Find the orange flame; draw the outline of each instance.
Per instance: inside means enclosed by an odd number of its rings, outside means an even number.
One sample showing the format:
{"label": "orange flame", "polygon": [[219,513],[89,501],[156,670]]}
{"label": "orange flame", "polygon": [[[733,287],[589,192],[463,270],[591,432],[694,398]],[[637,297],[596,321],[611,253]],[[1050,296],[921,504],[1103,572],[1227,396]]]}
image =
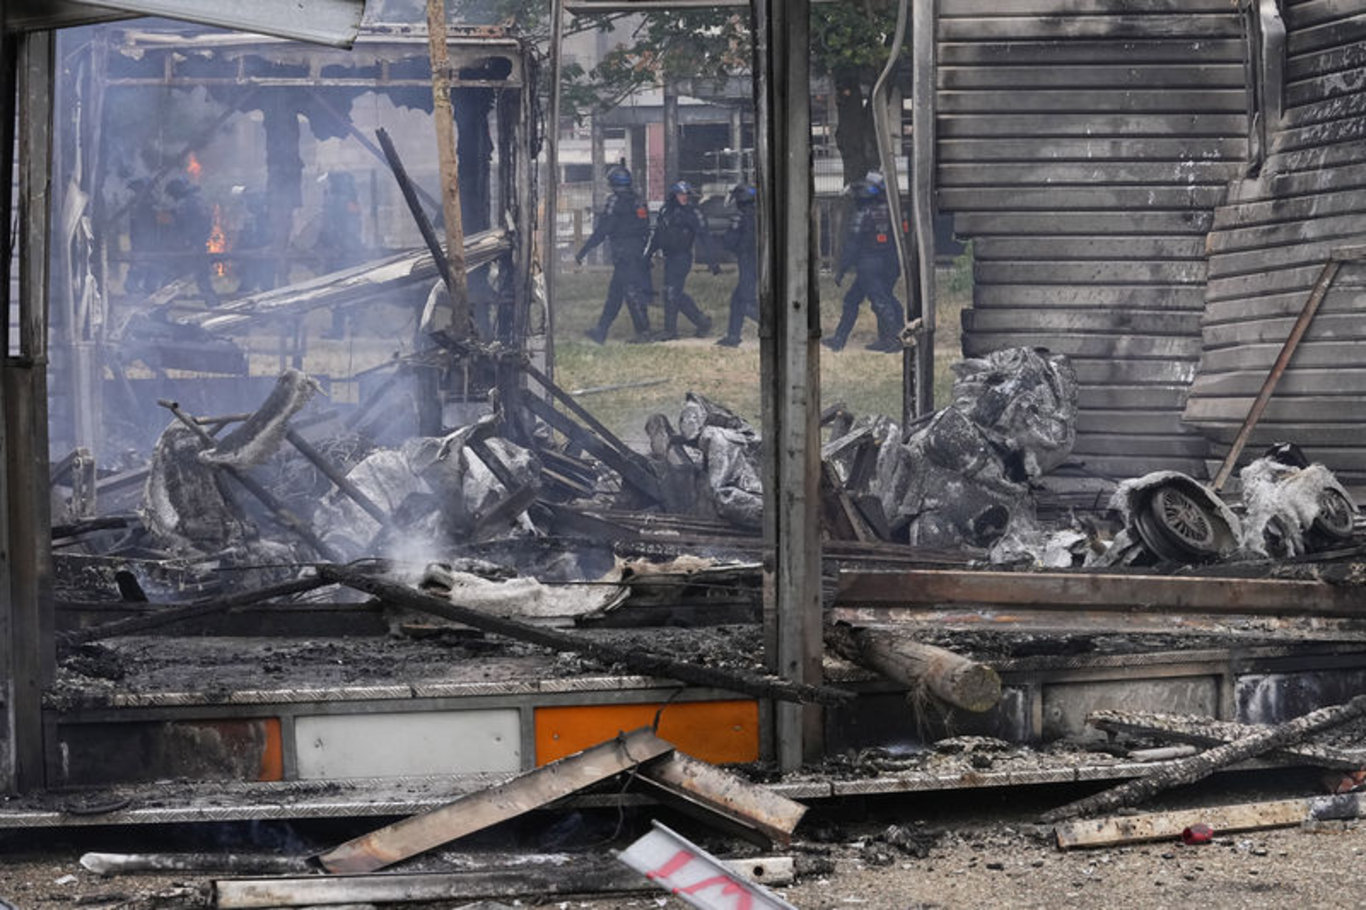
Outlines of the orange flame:
{"label": "orange flame", "polygon": [[203,167],[193,152],[189,152],[185,169],[193,181],[198,182],[202,172]]}
{"label": "orange flame", "polygon": [[[206,251],[212,253],[223,253],[229,249],[227,234],[223,226],[222,211],[220,205],[216,204],[213,207],[213,219],[212,228],[205,245]],[[227,265],[224,261],[216,261],[214,265],[215,274],[220,277],[226,275]]]}

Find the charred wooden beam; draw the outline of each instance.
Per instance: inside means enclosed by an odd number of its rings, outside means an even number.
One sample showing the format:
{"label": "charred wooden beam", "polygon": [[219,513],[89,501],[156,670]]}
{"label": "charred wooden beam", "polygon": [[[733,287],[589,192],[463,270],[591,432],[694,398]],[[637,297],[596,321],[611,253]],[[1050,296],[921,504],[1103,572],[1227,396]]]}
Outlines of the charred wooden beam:
{"label": "charred wooden beam", "polygon": [[1046,812],[1040,819],[1045,823],[1054,823],[1079,816],[1108,811],[1137,804],[1163,790],[1197,781],[1233,763],[1262,755],[1274,749],[1294,744],[1313,734],[1342,724],[1366,713],[1366,695],[1358,695],[1349,702],[1316,710],[1280,725],[1269,727],[1257,733],[1214,748],[1195,756],[1158,767],[1147,775]]}
{"label": "charred wooden beam", "polygon": [[622,454],[619,450],[582,427],[539,397],[529,394],[523,397],[523,406],[532,414],[545,422],[618,473],[623,481],[654,502],[661,502],[662,497],[657,476],[638,462]]}
{"label": "charred wooden beam", "polygon": [[755,785],[705,762],[675,751],[666,757],[643,767],[639,777],[687,807],[701,809],[703,818],[714,821],[714,816],[719,816],[745,829],[757,832],[767,839],[783,845],[788,844],[807,807],[761,786]]}
{"label": "charred wooden beam", "polygon": [[1353,793],[1338,795],[1251,803],[1069,822],[1058,825],[1054,833],[1059,848],[1098,847],[1177,838],[1190,825],[1207,824],[1220,834],[1280,827],[1298,826],[1307,821],[1321,821],[1360,818],[1366,808],[1366,794]]}
{"label": "charred wooden beam", "polygon": [[1000,701],[1002,690],[1001,678],[993,668],[945,649],[923,643],[884,629],[874,630],[836,625],[828,627],[825,634],[826,644],[846,659],[880,673],[890,679],[908,687],[912,692],[925,690],[953,706],[977,713],[988,711]]}
{"label": "charred wooden beam", "polygon": [[446,287],[450,288],[452,284],[451,264],[437,237],[433,226],[418,200],[414,183],[408,175],[395,147],[386,130],[379,127],[376,134],[383,152],[413,218],[433,258],[437,270]]}
{"label": "charred wooden beam", "polygon": [[1259,615],[1363,617],[1360,589],[1353,586],[1336,586],[1314,581],[1157,576],[1107,573],[1057,572],[956,571],[925,569],[888,572],[841,572],[838,599],[841,605],[874,605],[987,604],[1045,608],[1084,607],[1089,610],[1153,613],[1181,611]]}
{"label": "charred wooden beam", "polygon": [[[542,901],[551,896],[656,891],[655,883],[613,858],[574,855],[567,863],[563,854],[552,857],[528,857],[528,861],[511,867],[486,868],[468,872],[420,873],[390,872],[340,877],[315,875],[291,877],[219,879],[212,882],[213,906],[222,910],[247,910],[253,908],[313,907],[352,908],[412,904],[467,907],[464,901],[521,897]],[[741,875],[770,884],[785,885],[794,879],[794,864],[792,856],[760,856],[726,861],[727,868]],[[481,902],[468,905],[467,910],[493,910],[504,905]]]}
{"label": "charred wooden beam", "polygon": [[[1263,728],[1253,725],[1217,720],[1213,718],[1112,710],[1098,710],[1087,716],[1088,724],[1108,732],[1161,738],[1169,741],[1208,748],[1228,743],[1259,732]],[[1284,749],[1272,750],[1264,756],[1269,760],[1293,763],[1307,763],[1324,767],[1353,771],[1366,767],[1366,751],[1337,749],[1310,743]]]}
{"label": "charred wooden beam", "polygon": [[292,446],[329,479],[340,491],[354,502],[381,525],[382,529],[387,528],[392,524],[392,518],[352,482],[327,458],[292,428],[287,428],[285,436]]}
{"label": "charred wooden beam", "polygon": [[643,727],[543,766],[493,788],[469,794],[443,806],[362,835],[316,857],[317,862],[327,873],[370,873],[508,819],[514,818],[671,751],[674,746],[656,736],[651,728]]}
{"label": "charred wooden beam", "polygon": [[853,693],[832,687],[799,684],[777,677],[742,671],[702,667],[637,649],[623,648],[595,641],[585,636],[544,628],[481,612],[345,566],[324,564],[316,567],[320,578],[375,595],[383,601],[465,624],[484,631],[562,651],[577,652],[608,663],[619,663],[637,673],[667,677],[691,684],[719,688],[782,701],[839,704],[853,700]]}
{"label": "charred wooden beam", "polygon": [[657,502],[662,501],[658,480],[644,458],[624,443],[592,414],[546,375],[529,363],[524,362],[519,365],[523,372],[543,387],[555,400],[559,402],[587,426],[597,438],[614,451],[618,460],[632,465],[628,470],[633,478],[632,483]]}
{"label": "charred wooden beam", "polygon": [[[212,466],[224,472],[260,501],[281,524],[293,531],[325,559],[333,560],[341,558],[339,553],[320,538],[316,533],[247,472],[232,465],[223,463],[216,463]],[[207,446],[215,445],[215,439],[180,408],[176,401],[159,400],[158,404],[170,410],[180,422],[194,431]]]}
{"label": "charred wooden beam", "polygon": [[59,636],[66,647],[117,636],[138,634],[171,624],[262,602],[276,598],[302,593],[324,587],[332,583],[315,576],[311,576],[219,598],[204,599],[181,605],[170,604],[160,605],[157,612],[116,621],[91,628],[70,631]]}

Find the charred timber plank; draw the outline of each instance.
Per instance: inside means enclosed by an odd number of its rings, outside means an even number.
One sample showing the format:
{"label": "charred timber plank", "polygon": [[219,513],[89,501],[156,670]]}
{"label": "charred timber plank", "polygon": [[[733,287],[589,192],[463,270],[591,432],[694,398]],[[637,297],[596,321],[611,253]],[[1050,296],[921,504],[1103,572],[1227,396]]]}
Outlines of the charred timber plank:
{"label": "charred timber plank", "polygon": [[[316,875],[295,877],[223,879],[212,882],[214,906],[223,910],[256,910],[285,907],[334,907],[379,904],[421,903],[425,906],[456,906],[448,902],[479,899],[525,897],[542,904],[549,897],[620,892],[658,891],[657,885],[616,860],[577,855],[568,862],[560,855],[505,868],[488,868],[473,872],[421,873],[382,873],[341,877]],[[727,866],[738,873],[771,884],[787,884],[793,880],[793,857],[768,856],[726,861]]]}
{"label": "charred timber plank", "polygon": [[847,660],[878,672],[913,691],[927,690],[949,704],[976,713],[988,711],[1000,701],[1002,690],[1001,678],[990,666],[964,657],[946,649],[916,641],[908,636],[896,634],[885,628],[874,630],[835,625],[826,627],[825,643]]}
{"label": "charred timber plank", "polygon": [[997,41],[970,40],[962,42],[939,40],[936,59],[940,65],[968,65],[979,64],[988,66],[1041,64],[1046,65],[1093,64],[1098,60],[1114,60],[1128,66],[1150,63],[1186,64],[1194,60],[1242,64],[1245,47],[1242,38],[1214,39],[1164,39],[1153,37],[1138,37],[1119,44],[1112,39],[1026,40],[1005,39]]}
{"label": "charred timber plank", "polygon": [[1044,813],[1040,820],[1049,824],[1084,815],[1113,810],[1137,804],[1166,789],[1195,782],[1233,763],[1258,756],[1277,748],[1292,745],[1315,733],[1338,726],[1366,713],[1366,695],[1358,695],[1346,703],[1322,708],[1255,734],[1155,769],[1147,775]]}
{"label": "charred timber plank", "polygon": [[1225,184],[1195,184],[1187,186],[1132,187],[1099,185],[1077,185],[1052,187],[944,187],[937,191],[941,209],[948,211],[1018,211],[1025,210],[1052,211],[1072,209],[1129,209],[1134,211],[1184,209],[1208,210],[1224,203],[1228,191]]}
{"label": "charred timber plank", "polygon": [[1200,38],[1216,39],[1240,37],[1241,28],[1238,18],[1228,12],[1217,14],[1204,14],[1056,15],[1018,15],[975,18],[946,18],[939,23],[938,35],[942,41],[1008,39],[1022,40],[1035,39],[1108,39],[1112,42],[1122,38],[1145,39],[1170,37],[1183,39]]}
{"label": "charred timber plank", "polygon": [[628,483],[656,503],[662,503],[662,495],[657,477],[630,456],[625,455],[615,446],[586,430],[536,395],[526,395],[521,402],[529,411],[616,471]]}
{"label": "charred timber plank", "polygon": [[1036,160],[1023,163],[986,161],[942,162],[938,168],[939,185],[944,188],[983,186],[1024,186],[1082,184],[1142,184],[1158,186],[1220,183],[1239,176],[1243,169],[1242,161],[1211,159],[1196,161],[1137,161],[1099,158],[1077,161]]}
{"label": "charred timber plank", "polygon": [[1316,581],[1150,576],[1098,573],[959,571],[925,569],[890,572],[841,572],[838,601],[841,605],[990,604],[1045,608],[1073,606],[1125,612],[1197,611],[1214,613],[1315,616],[1366,617],[1366,608],[1360,587],[1331,585]]}
{"label": "charred timber plank", "polygon": [[[1011,15],[1045,16],[1057,14],[1063,6],[1070,15],[1108,15],[1131,13],[1139,7],[1131,0],[1068,0],[1065,4],[1055,0],[1012,0],[1008,7],[995,0],[941,0],[939,12],[941,19],[999,15],[1008,10]],[[1146,13],[1180,14],[1213,13],[1228,15],[1231,7],[1223,0],[1144,0],[1140,8]]]}
{"label": "charred timber plank", "polygon": [[157,612],[125,619],[90,628],[70,631],[60,636],[62,642],[68,646],[117,636],[138,634],[171,624],[258,603],[275,598],[290,596],[324,587],[332,583],[317,577],[309,577],[289,581],[259,589],[182,605],[161,605]]}
{"label": "charred timber plank", "polygon": [[939,86],[945,89],[993,89],[1013,91],[1029,88],[1064,88],[1084,85],[1094,89],[1120,87],[1153,88],[1159,86],[1175,88],[1232,87],[1241,88],[1246,80],[1242,65],[1231,63],[1142,64],[1118,66],[1077,64],[1042,67],[1019,65],[940,66],[937,73]]}
{"label": "charred timber plank", "polygon": [[598,642],[583,636],[535,626],[477,611],[341,565],[323,564],[316,567],[320,578],[372,594],[386,602],[458,622],[495,634],[561,651],[578,652],[609,663],[619,663],[638,673],[669,677],[690,684],[727,689],[760,697],[790,701],[841,704],[853,699],[852,693],[832,687],[796,684],[784,679],[743,671],[701,667],[638,649],[622,648]]}
{"label": "charred timber plank", "polygon": [[1185,236],[1151,236],[1055,237],[984,237],[975,241],[973,254],[975,262],[993,259],[1019,260],[1036,259],[1052,260],[1169,259],[1205,259],[1205,238],[1192,234]]}
{"label": "charred timber plank", "polygon": [[1262,386],[1247,412],[1239,432],[1213,480],[1213,489],[1218,492],[1227,481],[1258,420],[1262,415],[1277,385],[1339,271],[1343,260],[1335,251],[1332,258],[1324,264],[1300,315],[1294,324]]}
{"label": "charred timber plank", "polygon": [[780,845],[788,844],[807,807],[764,787],[752,784],[733,774],[679,752],[675,751],[666,757],[645,766],[640,772],[640,778],[675,798],[759,832]]}
{"label": "charred timber plank", "polygon": [[1028,307],[1104,311],[1137,308],[1200,313],[1204,306],[1204,290],[1202,286],[1173,284],[1163,285],[1107,285],[1095,283],[1069,284],[1050,282],[1032,284],[1013,282],[993,285],[977,284],[975,306],[983,309]]}
{"label": "charred timber plank", "polygon": [[351,840],[315,858],[323,869],[331,873],[370,873],[495,824],[514,818],[671,751],[673,746],[645,727],[550,763],[493,788],[468,795],[436,809],[406,819]]}
{"label": "charred timber plank", "polygon": [[[339,559],[340,554],[323,540],[304,522],[275,497],[272,493],[245,470],[226,463],[214,463],[212,466],[230,476],[268,509],[274,518],[310,545],[323,558],[331,560]],[[207,445],[211,447],[215,444],[214,438],[183,411],[176,402],[159,400],[159,404],[171,411],[181,423],[190,428]]]}
{"label": "charred timber plank", "polygon": [[1056,826],[1054,834],[1059,848],[1098,847],[1178,838],[1186,827],[1205,823],[1220,833],[1297,826],[1307,821],[1360,818],[1366,808],[1366,794],[1352,793],[1341,795],[1282,800],[1107,818],[1066,822]]}
{"label": "charred timber plank", "polygon": [[451,263],[440,243],[432,225],[416,194],[415,185],[408,175],[395,147],[385,128],[378,128],[376,134],[392,173],[408,206],[409,210],[434,261],[435,266],[444,284],[448,289],[452,287]]}
{"label": "charred timber plank", "polygon": [[[1235,741],[1261,731],[1264,727],[1227,721],[1219,721],[1212,718],[1112,710],[1097,710],[1088,715],[1086,723],[1108,732],[1153,736],[1176,742],[1209,748]],[[1266,754],[1267,759],[1284,762],[1305,763],[1342,770],[1358,770],[1366,766],[1366,751],[1342,750],[1310,743],[1271,751]]]}
{"label": "charred timber plank", "polygon": [[982,237],[986,236],[1027,237],[1054,235],[1138,235],[1164,237],[1204,235],[1209,231],[1214,219],[1213,212],[1189,209],[1103,212],[1063,210],[1027,213],[999,212],[979,214],[961,212],[954,215],[955,232],[961,236]]}
{"label": "charred timber plank", "polygon": [[393,520],[325,456],[292,428],[287,428],[285,436],[292,446],[329,479],[343,493],[378,522],[382,528],[388,528]]}

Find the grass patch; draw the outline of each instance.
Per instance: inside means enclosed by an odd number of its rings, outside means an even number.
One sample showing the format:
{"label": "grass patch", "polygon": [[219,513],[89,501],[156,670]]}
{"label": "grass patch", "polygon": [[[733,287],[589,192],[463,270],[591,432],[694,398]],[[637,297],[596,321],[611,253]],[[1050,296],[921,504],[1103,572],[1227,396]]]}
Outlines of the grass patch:
{"label": "grass patch", "polygon": [[[610,331],[607,344],[599,346],[583,336],[597,321],[610,275],[610,269],[570,266],[557,275],[555,310],[555,373],[558,384],[570,390],[650,382],[657,384],[583,394],[577,399],[624,440],[639,445],[644,440],[644,423],[652,413],[663,413],[675,422],[685,394],[692,390],[728,407],[756,425],[760,423],[759,350],[752,321],[745,326],[745,341],[740,348],[718,348],[713,342],[724,332],[735,271],[733,264],[716,277],[700,267],[689,278],[688,291],[715,324],[711,337],[690,338],[691,324],[680,318],[681,339],[665,343],[625,344],[633,331],[625,308]],[[825,406],[841,401],[856,414],[883,414],[899,419],[901,408],[901,358],[893,354],[866,352],[862,347],[876,338],[876,320],[865,304],[846,348],[837,354],[821,349],[821,398]],[[935,360],[935,401],[938,408],[948,402],[952,381],[950,365],[961,358],[959,313],[971,300],[971,287],[949,289],[941,274]],[[826,274],[820,280],[822,328],[829,333],[838,319],[843,293]],[[662,327],[662,308],[655,306],[650,311],[652,328]],[[660,289],[660,268],[656,264],[655,287]]]}

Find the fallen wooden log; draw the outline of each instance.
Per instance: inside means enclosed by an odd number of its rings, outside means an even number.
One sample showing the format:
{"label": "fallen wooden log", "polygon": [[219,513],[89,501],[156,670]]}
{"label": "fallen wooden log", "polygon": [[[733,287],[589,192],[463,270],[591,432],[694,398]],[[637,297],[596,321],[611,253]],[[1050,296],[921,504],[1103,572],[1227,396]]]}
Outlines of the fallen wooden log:
{"label": "fallen wooden log", "polygon": [[[476,872],[418,873],[384,873],[363,875],[225,879],[212,881],[213,906],[222,910],[252,910],[258,908],[333,906],[343,903],[413,903],[490,898],[530,897],[542,900],[555,896],[654,891],[658,887],[639,873],[613,859],[574,856],[567,857],[545,857],[512,867],[484,869]],[[751,880],[779,886],[791,883],[795,876],[795,863],[791,856],[766,856],[722,861],[732,871]]]}
{"label": "fallen wooden log", "polygon": [[1358,695],[1347,703],[1319,709],[1287,722],[1212,749],[1195,756],[1158,767],[1150,774],[1049,811],[1040,818],[1045,823],[1053,823],[1078,816],[1116,809],[1138,803],[1165,789],[1195,782],[1230,764],[1260,755],[1277,748],[1296,743],[1312,734],[1341,724],[1366,713],[1366,695]]}
{"label": "fallen wooden log", "polygon": [[835,625],[826,628],[825,643],[846,659],[877,672],[915,692],[924,689],[953,706],[979,713],[989,710],[1000,701],[1002,690],[1001,678],[990,666],[971,660],[946,649],[926,644],[884,629],[872,629]]}
{"label": "fallen wooden log", "polygon": [[622,648],[595,641],[585,636],[536,626],[478,611],[348,567],[332,564],[320,564],[316,568],[320,578],[372,594],[390,604],[426,613],[474,627],[484,631],[562,651],[577,652],[610,663],[619,663],[638,673],[667,677],[691,684],[727,689],[760,697],[789,701],[841,704],[854,699],[854,693],[833,687],[794,683],[783,678],[744,671],[703,667],[637,649]]}
{"label": "fallen wooden log", "polygon": [[1195,824],[1208,824],[1217,834],[1298,825],[1308,821],[1360,818],[1366,808],[1366,794],[1351,794],[1282,800],[1227,806],[1213,806],[1196,809],[1072,821],[1058,825],[1054,832],[1059,848],[1097,847],[1176,838],[1188,827]]}
{"label": "fallen wooden log", "polygon": [[533,770],[496,787],[467,795],[445,805],[355,838],[314,858],[321,868],[332,873],[370,873],[490,826],[518,816],[672,751],[672,745],[658,737],[646,726]]}
{"label": "fallen wooden log", "polygon": [[[1129,712],[1114,710],[1098,710],[1088,715],[1087,722],[1094,727],[1108,732],[1160,737],[1172,741],[1206,748],[1232,742],[1261,731],[1263,727],[1202,717],[1172,715],[1148,712]],[[1336,749],[1309,743],[1270,751],[1263,757],[1272,761],[1301,764],[1306,763],[1328,768],[1352,771],[1366,768],[1366,751]]]}

